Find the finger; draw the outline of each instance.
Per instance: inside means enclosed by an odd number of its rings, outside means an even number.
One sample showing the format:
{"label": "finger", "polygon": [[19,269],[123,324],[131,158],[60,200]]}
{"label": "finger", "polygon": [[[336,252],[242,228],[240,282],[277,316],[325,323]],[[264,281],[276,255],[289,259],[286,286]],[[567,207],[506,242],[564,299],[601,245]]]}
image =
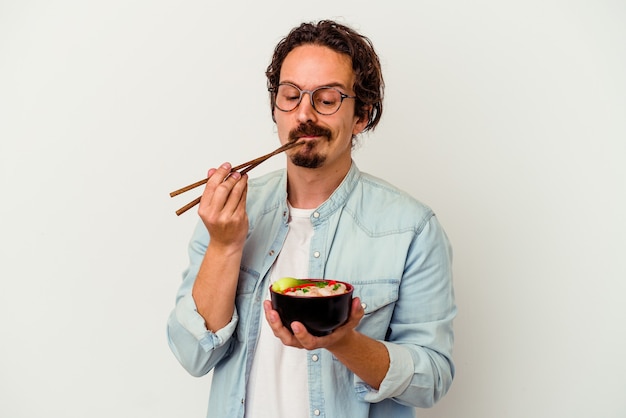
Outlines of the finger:
{"label": "finger", "polygon": [[[243,176],[245,177],[245,181],[244,182],[240,182],[243,189],[239,203],[239,206],[243,205],[244,211],[245,209],[245,205],[247,200],[248,184],[248,175],[246,174]],[[237,187],[240,184],[238,183]]]}
{"label": "finger", "polygon": [[283,326],[279,316],[278,312],[273,309],[269,300],[265,300],[263,306],[266,319],[274,332],[274,335]]}
{"label": "finger", "polygon": [[318,347],[318,338],[309,333],[304,325],[300,322],[294,321],[291,326],[294,336],[302,347],[310,350]]}
{"label": "finger", "polygon": [[247,180],[236,188],[242,178],[241,174],[237,172],[228,172],[223,180],[219,183],[219,179],[226,173],[222,170],[228,166],[224,165],[214,173],[214,177],[218,179],[210,183],[208,183],[202,198],[206,202],[205,204],[211,206],[214,211],[221,212],[225,216],[230,217],[240,202],[242,193],[246,186]]}
{"label": "finger", "polygon": [[205,205],[209,205],[212,203],[213,197],[217,188],[223,183],[223,181],[230,172],[231,168],[231,163],[225,162],[219,167],[210,169],[207,176],[208,178],[201,200],[201,204]]}
{"label": "finger", "polygon": [[350,314],[348,322],[355,326],[359,324],[364,315],[364,309],[361,303],[360,298],[356,297],[352,301]]}
{"label": "finger", "polygon": [[351,314],[358,315],[362,315],[364,314],[364,310],[363,306],[359,297],[355,297],[352,301],[351,310]]}
{"label": "finger", "polygon": [[264,301],[264,309],[266,318],[275,336],[280,339],[283,344],[289,346],[300,348],[302,347],[294,336],[282,323],[279,315],[277,311],[273,310],[272,306],[270,301]]}
{"label": "finger", "polygon": [[216,168],[212,168],[208,170],[207,175],[207,179],[208,179],[202,194],[202,199],[206,202],[210,201],[210,197],[208,197],[209,193],[207,193],[208,189],[209,191],[213,190],[213,188],[209,186],[210,179],[213,178],[217,170]]}
{"label": "finger", "polygon": [[[245,211],[245,201],[247,194],[247,175],[242,176],[239,172],[234,172],[225,180],[222,189],[224,190],[228,189],[228,194],[224,206],[224,213],[231,215],[236,213],[239,211],[242,216]],[[220,189],[217,193],[221,193]]]}
{"label": "finger", "polygon": [[273,315],[274,310],[273,309],[269,300],[265,300],[263,303],[263,306],[266,319],[270,325],[274,324],[278,318],[278,315]]}
{"label": "finger", "polygon": [[227,178],[231,172],[232,165],[228,162],[225,162],[217,168],[213,168],[209,170],[209,172],[207,184],[211,184],[216,186],[223,182]]}

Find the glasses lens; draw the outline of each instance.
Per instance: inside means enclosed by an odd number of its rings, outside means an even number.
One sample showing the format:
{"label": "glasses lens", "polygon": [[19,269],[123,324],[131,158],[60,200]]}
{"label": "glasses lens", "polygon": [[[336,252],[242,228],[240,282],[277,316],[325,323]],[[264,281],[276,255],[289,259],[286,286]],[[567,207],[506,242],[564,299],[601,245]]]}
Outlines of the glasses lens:
{"label": "glasses lens", "polygon": [[276,95],[276,107],[283,111],[290,111],[296,108],[300,101],[300,91],[294,86],[283,84],[278,87]]}
{"label": "glasses lens", "polygon": [[315,109],[320,113],[325,115],[329,115],[335,113],[341,105],[341,95],[339,91],[333,88],[322,88],[315,90],[312,97]]}
{"label": "glasses lens", "polygon": [[[338,90],[328,87],[322,87],[310,92],[309,90],[304,92],[310,94],[314,109],[319,113],[325,115],[330,115],[336,113],[342,102],[342,95]],[[303,91],[295,86],[288,84],[280,84],[276,92],[275,102],[275,106],[282,111],[288,112],[294,110],[301,102]]]}

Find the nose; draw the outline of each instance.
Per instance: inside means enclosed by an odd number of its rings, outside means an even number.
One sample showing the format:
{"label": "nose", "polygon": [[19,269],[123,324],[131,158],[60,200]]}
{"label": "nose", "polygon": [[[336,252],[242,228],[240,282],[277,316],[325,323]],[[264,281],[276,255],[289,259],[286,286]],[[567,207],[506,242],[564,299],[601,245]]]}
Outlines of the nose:
{"label": "nose", "polygon": [[315,122],[317,118],[317,113],[312,105],[312,98],[311,93],[307,92],[303,92],[303,94],[299,106],[295,109],[298,122],[300,123]]}

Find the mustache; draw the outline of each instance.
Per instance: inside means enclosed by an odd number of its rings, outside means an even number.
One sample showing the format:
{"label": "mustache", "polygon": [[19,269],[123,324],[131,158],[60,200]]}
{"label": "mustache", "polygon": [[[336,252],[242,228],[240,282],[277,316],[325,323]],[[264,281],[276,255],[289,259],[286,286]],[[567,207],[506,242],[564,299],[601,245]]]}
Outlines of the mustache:
{"label": "mustache", "polygon": [[298,139],[303,136],[324,136],[329,139],[330,139],[332,133],[327,129],[309,122],[308,123],[304,123],[293,129],[289,134],[289,139],[293,141]]}

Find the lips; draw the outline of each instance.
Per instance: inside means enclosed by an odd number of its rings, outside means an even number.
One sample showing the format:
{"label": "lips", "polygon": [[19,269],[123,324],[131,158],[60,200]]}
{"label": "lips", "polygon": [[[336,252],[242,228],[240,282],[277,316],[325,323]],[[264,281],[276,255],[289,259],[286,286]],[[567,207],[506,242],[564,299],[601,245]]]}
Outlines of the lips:
{"label": "lips", "polygon": [[315,140],[319,138],[319,136],[300,136],[294,139],[297,140],[306,142],[310,142]]}

